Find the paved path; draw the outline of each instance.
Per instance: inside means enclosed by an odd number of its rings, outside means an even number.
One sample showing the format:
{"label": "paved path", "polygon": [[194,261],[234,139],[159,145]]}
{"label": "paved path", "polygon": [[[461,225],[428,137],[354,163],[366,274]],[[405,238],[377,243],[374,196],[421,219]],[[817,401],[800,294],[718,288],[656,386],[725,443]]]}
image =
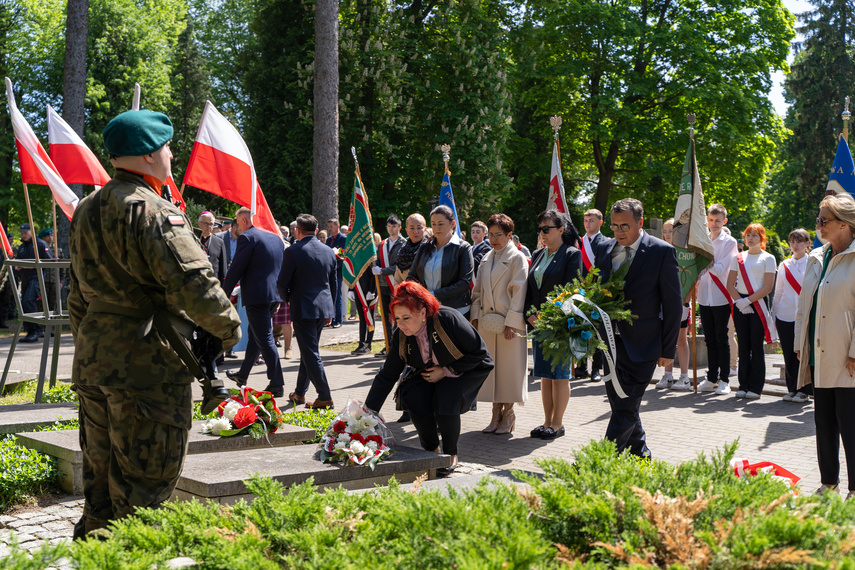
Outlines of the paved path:
{"label": "paved path", "polygon": [[[733,397],[656,390],[651,384],[642,403],[641,416],[654,457],[673,463],[694,458],[700,453],[710,455],[728,442],[739,440],[739,455],[753,461],[769,461],[777,463],[802,477],[802,489],[811,491],[820,485],[816,459],[812,403],[801,405],[783,402],[778,395],[765,394],[757,401],[738,400]],[[517,421],[515,434],[503,436],[480,433],[490,419],[490,404],[462,416],[462,433],[459,449],[461,461],[488,468],[539,471],[537,459],[557,456],[572,460],[573,450],[593,439],[602,439],[610,414],[603,384],[579,380],[572,381],[571,399],[565,417],[566,436],[549,442],[528,437],[529,430],[542,423],[542,415],[539,380],[529,379],[529,401],[516,407]],[[78,497],[62,497],[56,505],[26,510],[0,518],[0,555],[5,551],[11,529],[30,538],[28,546],[69,536],[71,523],[79,517],[81,505]],[[323,355],[335,403],[341,407],[349,397],[364,399],[383,360],[372,356],[354,357],[345,352],[323,350]],[[418,447],[418,439],[411,424],[393,423],[399,415],[390,397],[382,410],[398,442]],[[20,345],[11,368],[30,372],[30,379],[37,373],[40,346]],[[348,322],[340,329],[325,329],[322,339],[323,344],[356,340],[357,324]],[[295,341],[293,347],[295,359],[282,360],[286,381],[286,393],[293,390],[299,359]],[[64,337],[59,379],[69,378],[70,343]],[[256,366],[248,384],[259,389],[267,385],[264,366]],[[845,460],[841,451],[841,488],[847,488]],[[0,356],[6,357],[10,341],[4,338],[0,343]],[[241,360],[226,361],[225,369],[238,369]],[[310,388],[307,398],[314,398],[317,394]],[[767,376],[777,375],[770,365]],[[377,339],[383,339],[378,328]]]}

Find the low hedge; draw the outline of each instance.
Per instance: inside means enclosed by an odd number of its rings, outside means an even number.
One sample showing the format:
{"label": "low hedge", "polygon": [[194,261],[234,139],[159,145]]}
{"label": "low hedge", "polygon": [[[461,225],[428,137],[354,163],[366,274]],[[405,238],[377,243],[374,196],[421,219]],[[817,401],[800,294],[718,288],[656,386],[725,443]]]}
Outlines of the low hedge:
{"label": "low hedge", "polygon": [[[610,442],[591,443],[578,451],[574,465],[559,459],[542,460],[543,477],[517,474],[530,485],[526,488],[482,483],[470,491],[408,491],[393,483],[374,492],[349,494],[342,489],[318,491],[309,482],[291,488],[286,496],[281,486],[268,478],[254,478],[247,487],[258,498],[229,507],[195,502],[170,503],[160,510],[145,509],[63,552],[48,544],[36,554],[42,560],[65,554],[76,569],[163,569],[168,559],[187,555],[205,569],[436,568],[689,568],[714,569],[782,568],[818,568],[855,569],[855,502],[845,503],[837,496],[794,496],[786,484],[765,475],[738,480],[727,465],[737,446],[730,445],[720,452],[675,466],[618,455]],[[18,568],[10,557],[0,567]]]}

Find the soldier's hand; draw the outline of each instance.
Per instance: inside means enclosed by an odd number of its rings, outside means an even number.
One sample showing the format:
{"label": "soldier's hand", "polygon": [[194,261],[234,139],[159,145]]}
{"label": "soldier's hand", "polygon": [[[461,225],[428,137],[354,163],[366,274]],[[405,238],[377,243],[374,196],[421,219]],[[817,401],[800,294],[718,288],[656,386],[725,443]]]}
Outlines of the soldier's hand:
{"label": "soldier's hand", "polygon": [[234,329],[233,335],[227,338],[222,339],[222,343],[224,351],[229,351],[240,342],[241,338],[241,330],[239,326]]}

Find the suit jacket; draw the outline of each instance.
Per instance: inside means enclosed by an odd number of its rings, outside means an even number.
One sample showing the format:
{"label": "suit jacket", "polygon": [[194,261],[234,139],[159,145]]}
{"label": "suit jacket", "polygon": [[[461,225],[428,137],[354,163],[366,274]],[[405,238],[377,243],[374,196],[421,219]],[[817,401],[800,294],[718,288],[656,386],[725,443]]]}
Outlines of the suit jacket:
{"label": "suit jacket", "polygon": [[304,237],[285,250],[281,271],[278,278],[278,289],[283,298],[290,303],[291,319],[323,319],[332,318],[334,314],[333,300],[335,299],[337,290],[336,267],[336,258],[331,249],[312,236]]}
{"label": "suit jacket", "polygon": [[[469,410],[476,397],[481,385],[495,366],[482,338],[462,314],[450,307],[440,307],[439,312],[427,321],[427,336],[431,351],[440,365],[459,377],[445,377],[436,384],[437,398],[436,404],[439,414],[461,414]],[[419,370],[425,367],[417,341],[416,336],[406,336],[397,327],[391,336],[389,352],[383,366],[375,377],[365,402],[366,407],[378,412],[407,365]],[[407,383],[424,382],[418,378],[411,378],[402,383],[402,394],[407,388]]]}
{"label": "suit jacket", "polygon": [[213,233],[209,239],[206,253],[208,259],[211,264],[214,275],[222,284],[226,276],[228,268],[226,257],[225,246],[223,239]]}
{"label": "suit jacket", "polygon": [[[441,287],[432,293],[441,304],[453,308],[461,308],[471,305],[470,289],[473,278],[473,259],[471,245],[461,240],[460,243],[448,243],[443,250],[443,256],[441,264]],[[421,246],[415,256],[407,280],[415,281],[426,287],[424,272],[426,265],[432,254],[436,252],[436,246],[430,240]]]}
{"label": "suit jacket", "polygon": [[276,284],[283,260],[283,241],[276,235],[251,227],[238,237],[235,254],[223,285],[227,295],[231,295],[233,289],[240,281],[242,298],[244,305],[282,302]]}
{"label": "suit jacket", "polygon": [[473,246],[472,249],[474,266],[474,275],[477,277],[480,265],[484,257],[487,253],[491,251],[492,247],[490,245],[489,241],[486,239],[478,244]]}
{"label": "suit jacket", "polygon": [[226,270],[230,267],[232,260],[231,249],[232,237],[230,231],[226,231],[221,233],[224,244],[224,257],[226,261]]}
{"label": "suit jacket", "polygon": [[[682,314],[682,296],[675,250],[671,245],[644,232],[625,279],[625,297],[629,303],[628,307],[638,318],[629,323],[620,321],[617,326],[629,358],[635,362],[647,362],[661,358],[674,358]],[[600,269],[600,278],[606,280],[610,278],[612,267],[611,254],[617,244],[616,240],[612,238],[601,241],[595,252],[596,259],[595,266]]]}
{"label": "suit jacket", "polygon": [[581,275],[583,266],[581,252],[576,248],[566,244],[562,244],[542,276],[541,287],[538,287],[534,276],[534,270],[542,258],[549,253],[546,247],[536,250],[532,256],[528,275],[524,309],[523,313],[527,319],[529,311],[532,307],[538,307],[546,301],[546,297],[559,285],[565,285]]}

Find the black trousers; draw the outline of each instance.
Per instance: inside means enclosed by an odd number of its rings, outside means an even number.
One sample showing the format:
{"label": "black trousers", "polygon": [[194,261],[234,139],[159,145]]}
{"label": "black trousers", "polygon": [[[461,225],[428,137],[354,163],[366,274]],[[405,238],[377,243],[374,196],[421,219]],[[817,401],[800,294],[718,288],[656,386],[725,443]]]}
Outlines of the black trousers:
{"label": "black trousers", "polygon": [[[604,358],[602,350],[596,350],[592,358],[592,365],[591,372],[601,371],[604,366]],[[576,366],[576,370],[587,371],[587,359],[586,359],[579,362]]]}
{"label": "black trousers", "polygon": [[606,383],[607,394],[612,413],[605,435],[606,439],[616,442],[619,454],[627,448],[632,455],[649,458],[653,456],[646,444],[646,436],[640,420],[640,406],[644,393],[652,378],[657,361],[637,362],[630,361],[622,340],[619,336],[616,340],[617,355],[616,370],[617,380],[628,397],[624,398],[619,397],[611,382]]}
{"label": "black trousers", "polygon": [[815,388],[815,409],[814,414],[816,430],[817,454],[822,483],[826,485],[837,485],[839,481],[839,446],[842,438],[847,466],[848,487],[850,491],[855,490],[855,420],[851,411],[855,408],[855,388]]}
{"label": "black trousers", "polygon": [[730,364],[730,348],[728,338],[728,326],[731,313],[730,305],[714,306],[699,305],[699,314],[704,333],[705,341],[707,349],[709,366],[706,379],[714,383],[720,381],[728,383]]}
{"label": "black trousers", "polygon": [[439,447],[441,439],[443,453],[451,455],[457,455],[461,426],[460,414],[447,415],[437,413],[437,396],[436,385],[419,378],[410,378],[406,383],[412,383],[403,394],[403,401],[405,408],[409,411],[412,422],[417,431],[421,445],[425,450],[432,451]]}
{"label": "black trousers", "polygon": [[300,396],[305,396],[310,381],[317,391],[319,400],[328,401],[332,399],[330,390],[323,363],[319,353],[319,342],[325,319],[319,318],[317,319],[293,319],[294,335],[297,341],[300,352],[300,361],[295,392]]}
{"label": "black trousers", "polygon": [[800,389],[797,389],[799,365],[799,360],[795,353],[794,348],[795,337],[794,336],[795,322],[783,321],[776,318],[776,326],[782,350],[785,363],[785,376],[788,393],[801,392],[807,394],[813,394],[813,384],[809,384]]}
{"label": "black trousers", "polygon": [[733,315],[737,338],[739,359],[738,368],[738,376],[739,390],[760,394],[765,384],[766,369],[764,347],[764,327],[756,310],[747,316],[736,310]]}
{"label": "black trousers", "polygon": [[[358,298],[351,302],[356,305],[359,321],[359,341],[360,345],[367,344],[370,348],[374,335],[374,330],[369,330],[362,305]],[[374,308],[370,308],[373,317],[375,312]]]}
{"label": "black trousers", "polygon": [[270,387],[281,387],[285,385],[279,356],[272,333],[272,317],[278,307],[278,303],[246,304],[249,336],[245,352],[245,357],[238,374],[243,378],[247,380],[259,354],[263,356],[267,369],[267,375]]}

